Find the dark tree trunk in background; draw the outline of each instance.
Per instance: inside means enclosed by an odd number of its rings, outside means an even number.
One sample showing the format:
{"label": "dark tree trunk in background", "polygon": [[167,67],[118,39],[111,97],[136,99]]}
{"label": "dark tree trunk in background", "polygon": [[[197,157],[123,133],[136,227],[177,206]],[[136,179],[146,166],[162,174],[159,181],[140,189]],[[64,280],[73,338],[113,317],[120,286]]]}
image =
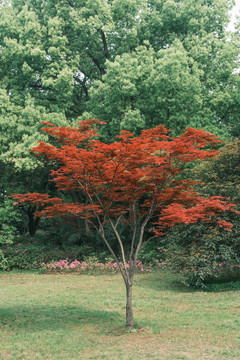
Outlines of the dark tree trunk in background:
{"label": "dark tree trunk in background", "polygon": [[28,220],[28,228],[29,234],[30,236],[34,236],[36,233],[37,228],[40,221],[40,218],[34,216],[34,212],[37,210],[31,207],[27,210]]}

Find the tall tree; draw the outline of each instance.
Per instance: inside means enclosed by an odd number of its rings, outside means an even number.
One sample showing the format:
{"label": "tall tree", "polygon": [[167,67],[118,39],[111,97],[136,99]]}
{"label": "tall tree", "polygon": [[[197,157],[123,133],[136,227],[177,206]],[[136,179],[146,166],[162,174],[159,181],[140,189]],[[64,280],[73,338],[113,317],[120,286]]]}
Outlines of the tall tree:
{"label": "tall tree", "polygon": [[88,105],[90,109],[95,109],[88,113],[84,113],[85,117],[95,115],[101,119],[108,121],[108,130],[110,134],[118,133],[122,128],[136,133],[140,129],[149,128],[160,123],[175,129],[179,132],[184,130],[194,118],[202,108],[200,72],[197,66],[184,49],[181,42],[176,40],[171,47],[160,52],[156,53],[150,45],[145,45],[138,47],[134,53],[117,56],[114,62],[107,62],[108,66],[106,74],[102,78],[102,80],[95,81],[90,93],[91,97]]}
{"label": "tall tree", "polygon": [[[200,128],[204,127],[215,132],[236,135],[239,109],[239,75],[232,73],[239,65],[238,55],[239,43],[239,36],[226,33],[226,27],[229,21],[228,12],[234,1],[222,0],[184,0],[180,2],[175,0],[96,0],[74,0],[63,2],[48,0],[44,2],[37,0],[12,0],[10,5],[2,6],[0,19],[1,41],[1,67],[0,74],[1,84],[7,91],[13,101],[23,105],[27,94],[34,98],[36,105],[44,106],[51,112],[63,112],[69,120],[75,119],[86,111],[95,117],[105,120],[109,123],[110,133],[115,134],[122,128],[131,128],[132,123],[136,122],[136,130],[140,127],[151,127],[161,123],[182,131],[186,125],[191,123]],[[140,46],[149,49],[149,61]],[[117,87],[112,80],[112,75],[121,80]],[[115,109],[111,103],[112,99],[117,99]],[[151,63],[148,70],[146,61]],[[119,97],[120,89],[124,93]],[[105,100],[107,105],[103,111]]]}
{"label": "tall tree", "polygon": [[[129,130],[137,135],[143,129],[163,124],[180,134],[188,126],[205,129],[223,137],[239,136],[239,112],[240,108],[239,85],[240,76],[233,70],[239,67],[239,34],[226,34],[226,27],[229,20],[228,10],[233,6],[233,1],[225,0],[184,0],[180,1],[172,0],[71,0],[64,1],[51,0],[6,0],[0,4],[0,78],[1,100],[0,110],[1,150],[0,161],[3,172],[0,176],[3,188],[14,188],[21,183],[24,188],[30,190],[27,179],[32,178],[31,171],[40,165],[28,153],[33,144],[40,120],[53,122],[60,126],[64,121],[70,125],[76,123],[79,119],[98,118],[107,122],[108,126],[103,129],[105,138],[108,142],[123,129]],[[48,177],[46,173],[42,183],[43,190]],[[39,191],[36,181],[32,181],[33,186]],[[16,176],[9,176],[13,172]]]}
{"label": "tall tree", "polygon": [[[135,122],[137,130],[141,126],[150,127],[159,123],[172,127],[179,133],[188,125],[208,130],[226,138],[239,135],[239,75],[235,71],[239,66],[239,35],[227,34],[228,11],[233,3],[225,1],[194,1],[186,0],[179,2],[171,0],[146,1],[146,6],[139,16],[139,23],[136,27],[139,40],[136,44],[136,48],[127,53],[118,54],[115,59],[107,62],[106,74],[99,80],[95,80],[90,91],[90,100],[87,105],[89,111],[82,116],[92,116],[106,120],[109,124],[111,133],[116,133],[122,128],[131,130]],[[142,48],[137,45],[145,46],[145,55]]]}
{"label": "tall tree", "polygon": [[[57,127],[53,124],[47,122],[48,128],[42,129],[53,136],[62,146],[58,147],[42,142],[33,150],[36,156],[43,156],[52,161],[57,161],[59,165],[58,170],[52,171],[52,177],[59,191],[67,191],[74,190],[85,195],[87,202],[65,203],[62,198],[56,197],[52,198],[47,194],[35,193],[25,194],[13,194],[18,203],[33,204],[42,208],[35,215],[49,217],[62,216],[70,213],[84,219],[96,229],[117,263],[126,286],[127,301],[126,308],[126,325],[130,327],[134,326],[132,306],[132,290],[134,274],[140,249],[144,242],[144,236],[148,223],[152,223],[152,232],[147,241],[161,234],[169,228],[180,223],[195,223],[201,220],[205,222],[217,221],[218,225],[227,229],[231,229],[232,223],[218,219],[219,214],[227,210],[234,211],[235,205],[217,196],[206,198],[199,195],[194,189],[196,182],[184,177],[184,169],[187,164],[199,159],[207,159],[216,156],[217,151],[204,149],[210,145],[215,146],[219,141],[215,136],[200,130],[189,129],[178,138],[171,138],[168,134],[168,130],[161,125],[150,130],[144,130],[139,137],[135,137],[129,132],[123,130],[119,137],[119,141],[107,144],[96,139],[97,133],[93,126],[100,121],[87,120],[80,123],[78,127]],[[120,259],[111,246],[106,235],[109,228],[116,238],[120,251]],[[122,223],[129,228],[129,241],[124,240],[119,229]]]}

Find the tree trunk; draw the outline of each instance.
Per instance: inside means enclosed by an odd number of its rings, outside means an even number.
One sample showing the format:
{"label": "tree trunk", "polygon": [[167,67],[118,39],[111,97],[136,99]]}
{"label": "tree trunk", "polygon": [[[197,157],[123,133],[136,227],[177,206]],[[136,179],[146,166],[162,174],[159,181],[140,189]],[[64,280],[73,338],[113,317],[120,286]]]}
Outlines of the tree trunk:
{"label": "tree trunk", "polygon": [[126,293],[127,297],[126,310],[126,326],[129,328],[134,328],[133,312],[132,307],[132,282],[130,285],[128,281],[126,283]]}

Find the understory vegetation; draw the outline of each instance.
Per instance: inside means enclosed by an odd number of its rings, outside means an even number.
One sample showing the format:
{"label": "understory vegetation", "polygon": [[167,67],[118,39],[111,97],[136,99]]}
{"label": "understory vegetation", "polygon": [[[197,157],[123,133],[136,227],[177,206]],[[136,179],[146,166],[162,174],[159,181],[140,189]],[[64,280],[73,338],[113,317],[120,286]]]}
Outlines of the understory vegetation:
{"label": "understory vegetation", "polygon": [[[177,241],[167,247],[166,241],[161,240],[164,246],[159,246],[155,243],[148,243],[141,249],[136,271],[141,273],[170,271],[174,274],[181,273],[185,284],[192,287],[202,288],[206,289],[211,288],[210,284],[229,283],[229,284],[240,281],[240,260],[239,256],[224,244],[219,245],[216,239],[213,230],[208,236],[203,234],[207,239],[205,243],[199,244],[189,242],[187,246],[181,247]],[[116,263],[106,250],[101,247],[97,249],[89,244],[68,246],[63,244],[44,243],[42,236],[34,238],[16,238],[12,244],[2,245],[0,253],[0,270],[6,271],[21,270],[37,271],[40,273],[58,273],[62,274],[66,273],[91,274],[111,274],[120,273]],[[187,241],[188,233],[186,229],[181,238],[179,235],[180,228],[171,233],[168,239],[172,236],[182,242]],[[189,234],[192,235],[192,228]],[[195,227],[198,231],[200,227]],[[220,248],[216,250],[218,244]]]}

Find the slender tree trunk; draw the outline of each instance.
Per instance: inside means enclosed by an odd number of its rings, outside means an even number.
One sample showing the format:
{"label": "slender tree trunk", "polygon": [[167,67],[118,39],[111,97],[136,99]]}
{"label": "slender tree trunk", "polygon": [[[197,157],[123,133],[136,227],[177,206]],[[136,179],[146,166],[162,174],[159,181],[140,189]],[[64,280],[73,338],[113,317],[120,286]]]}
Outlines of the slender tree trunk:
{"label": "slender tree trunk", "polygon": [[130,284],[128,280],[125,284],[126,286],[126,295],[127,299],[126,308],[126,326],[129,328],[134,328],[133,312],[132,307],[132,281]]}
{"label": "slender tree trunk", "polygon": [[89,225],[86,219],[85,222],[85,230],[87,238],[89,238],[90,234],[90,230]]}

